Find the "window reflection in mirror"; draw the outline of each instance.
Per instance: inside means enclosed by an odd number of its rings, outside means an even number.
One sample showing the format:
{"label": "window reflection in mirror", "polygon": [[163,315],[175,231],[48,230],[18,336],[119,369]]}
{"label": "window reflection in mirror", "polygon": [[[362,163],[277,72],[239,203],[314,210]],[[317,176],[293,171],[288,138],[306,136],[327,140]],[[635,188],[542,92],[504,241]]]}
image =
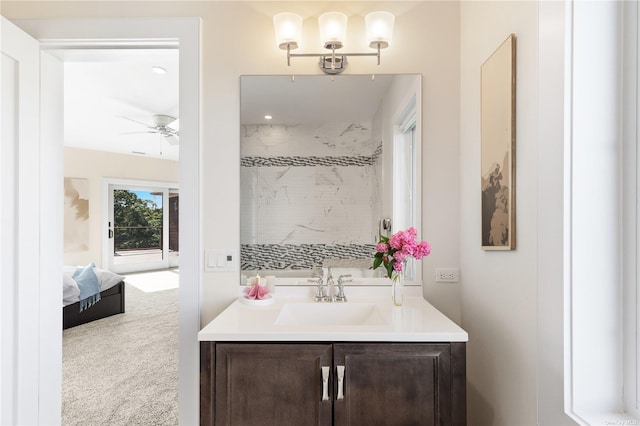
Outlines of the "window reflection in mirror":
{"label": "window reflection in mirror", "polygon": [[[349,273],[354,276],[353,284],[390,284],[382,268],[371,270],[375,248],[381,234],[390,235],[381,225],[383,219],[390,217],[393,231],[419,225],[419,139],[420,76],[414,75],[343,75],[333,76],[309,76],[241,76],[241,135],[240,139],[241,169],[241,284],[255,274],[276,276],[278,285],[314,285],[307,282],[315,274],[327,274],[327,264],[339,261],[332,271],[333,276]],[[408,282],[421,275],[413,265]]]}
{"label": "window reflection in mirror", "polygon": [[[417,130],[416,121],[416,109],[415,98],[413,98],[398,118],[393,130],[393,181],[392,186],[393,200],[392,204],[393,208],[392,233],[407,229],[416,224],[416,174],[418,158],[417,154],[416,137]],[[416,261],[409,256],[405,270],[405,280],[414,280],[416,276]]]}

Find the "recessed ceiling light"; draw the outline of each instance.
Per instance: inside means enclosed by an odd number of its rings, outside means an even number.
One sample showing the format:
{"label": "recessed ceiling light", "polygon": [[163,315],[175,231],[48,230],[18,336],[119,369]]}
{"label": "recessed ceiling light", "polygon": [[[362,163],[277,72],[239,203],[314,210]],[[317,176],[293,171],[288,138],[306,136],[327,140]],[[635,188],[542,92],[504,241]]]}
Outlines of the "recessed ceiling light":
{"label": "recessed ceiling light", "polygon": [[272,116],[270,115],[266,115],[263,117],[267,120],[271,120],[272,118]]}
{"label": "recessed ceiling light", "polygon": [[157,74],[162,75],[163,75],[167,73],[167,71],[165,68],[158,66],[154,66],[150,69],[153,69],[151,70]]}

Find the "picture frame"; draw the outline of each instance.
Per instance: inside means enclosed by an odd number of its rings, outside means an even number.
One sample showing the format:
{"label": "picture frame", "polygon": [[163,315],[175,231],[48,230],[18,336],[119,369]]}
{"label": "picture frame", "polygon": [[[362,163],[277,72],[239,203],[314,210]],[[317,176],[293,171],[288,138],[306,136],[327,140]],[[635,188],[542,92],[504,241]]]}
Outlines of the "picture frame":
{"label": "picture frame", "polygon": [[90,235],[89,220],[89,190],[90,192],[89,180],[85,178],[76,178],[64,177],[64,184],[64,253],[83,252],[89,251],[89,239]]}
{"label": "picture frame", "polygon": [[507,38],[489,57],[481,66],[481,205],[482,250],[515,250],[516,245],[515,184],[516,96],[516,39],[514,34],[510,34]]}

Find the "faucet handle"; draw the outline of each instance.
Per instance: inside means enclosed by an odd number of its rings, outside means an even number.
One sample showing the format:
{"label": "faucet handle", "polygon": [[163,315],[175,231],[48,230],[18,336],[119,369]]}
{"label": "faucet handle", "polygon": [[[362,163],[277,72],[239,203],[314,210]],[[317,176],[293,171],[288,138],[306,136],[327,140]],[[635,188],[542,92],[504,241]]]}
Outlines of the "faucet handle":
{"label": "faucet handle", "polygon": [[335,301],[340,302],[344,302],[348,301],[344,293],[344,283],[354,281],[351,279],[346,279],[344,278],[349,278],[351,277],[350,273],[345,275],[340,275],[338,279],[338,292],[335,296]]}
{"label": "faucet handle", "polygon": [[319,276],[314,279],[307,279],[308,282],[316,284],[317,286],[315,298],[314,298],[316,302],[325,301],[326,301],[327,297],[325,293],[325,289],[324,285],[323,278],[322,276]]}
{"label": "faucet handle", "polygon": [[314,283],[318,285],[322,285],[323,280],[322,276],[315,276],[315,277],[307,279],[307,282],[312,283]]}
{"label": "faucet handle", "polygon": [[[343,275],[340,275],[338,279],[338,285],[343,285],[344,283],[351,282],[353,281],[352,276],[351,274],[347,274]],[[349,279],[344,279],[347,278]]]}

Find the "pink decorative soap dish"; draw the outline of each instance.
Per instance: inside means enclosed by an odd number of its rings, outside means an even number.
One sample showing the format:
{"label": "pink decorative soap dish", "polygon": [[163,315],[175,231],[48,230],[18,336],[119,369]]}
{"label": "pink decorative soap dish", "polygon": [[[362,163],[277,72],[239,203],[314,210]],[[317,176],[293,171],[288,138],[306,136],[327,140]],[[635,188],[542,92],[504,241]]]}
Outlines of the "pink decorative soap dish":
{"label": "pink decorative soap dish", "polygon": [[263,299],[252,299],[245,297],[247,296],[242,296],[239,298],[242,303],[253,306],[264,306],[272,304],[274,302],[274,298],[270,295],[266,295]]}

